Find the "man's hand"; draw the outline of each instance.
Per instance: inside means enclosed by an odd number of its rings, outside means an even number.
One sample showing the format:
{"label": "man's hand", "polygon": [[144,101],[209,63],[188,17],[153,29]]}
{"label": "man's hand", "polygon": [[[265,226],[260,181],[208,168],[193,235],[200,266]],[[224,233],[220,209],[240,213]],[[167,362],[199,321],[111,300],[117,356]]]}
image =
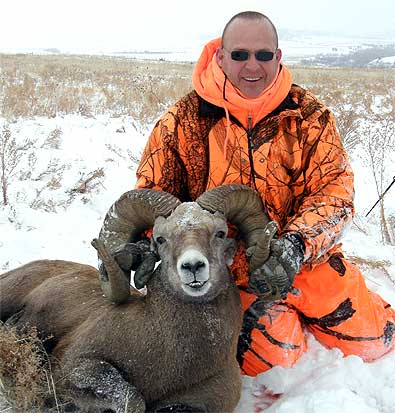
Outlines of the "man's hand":
{"label": "man's hand", "polygon": [[155,270],[155,265],[159,258],[157,254],[153,251],[151,251],[150,245],[150,241],[146,239],[133,243],[128,243],[126,244],[114,254],[114,258],[130,281],[130,272],[135,270],[134,277],[134,284],[137,289],[140,289],[144,287]]}
{"label": "man's hand", "polygon": [[295,233],[287,233],[280,238],[271,240],[270,251],[270,255],[263,265],[251,274],[249,282],[250,287],[260,296],[268,300],[272,300],[285,299],[287,294],[290,290],[295,276],[300,270],[303,262],[304,254],[304,244],[300,235]]}
{"label": "man's hand", "polygon": [[125,273],[130,273],[131,270],[135,271],[142,263],[150,252],[150,244],[149,240],[144,239],[135,243],[128,243],[123,245],[119,250],[114,253],[114,258]]}

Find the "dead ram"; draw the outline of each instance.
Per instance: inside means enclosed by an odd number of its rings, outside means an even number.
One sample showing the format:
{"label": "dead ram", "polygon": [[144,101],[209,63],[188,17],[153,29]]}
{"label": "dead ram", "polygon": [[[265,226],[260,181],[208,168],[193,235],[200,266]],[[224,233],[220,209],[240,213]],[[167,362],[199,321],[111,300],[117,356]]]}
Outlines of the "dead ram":
{"label": "dead ram", "polygon": [[[56,379],[61,376],[76,405],[68,411],[125,413],[180,411],[209,412],[232,412],[238,402],[240,395],[239,367],[236,361],[236,348],[242,318],[239,294],[227,268],[234,253],[235,241],[227,237],[227,221],[234,223],[245,238],[253,267],[263,260],[268,242],[267,223],[259,196],[249,188],[236,185],[227,185],[204,193],[196,202],[182,203],[168,193],[152,190],[132,190],[120,197],[107,212],[99,238],[93,241],[100,258],[100,272],[90,266],[64,261],[35,261],[0,276],[1,300],[0,312],[1,320],[11,322],[21,328],[26,325],[37,326],[43,337],[53,337],[47,343],[48,350],[60,363],[62,369],[54,372]],[[135,284],[139,287],[147,286],[144,294],[129,286],[130,270],[135,267],[132,243],[141,232],[154,224],[150,250],[144,254],[145,259],[135,274]],[[158,258],[161,264],[154,270],[154,263]]]}

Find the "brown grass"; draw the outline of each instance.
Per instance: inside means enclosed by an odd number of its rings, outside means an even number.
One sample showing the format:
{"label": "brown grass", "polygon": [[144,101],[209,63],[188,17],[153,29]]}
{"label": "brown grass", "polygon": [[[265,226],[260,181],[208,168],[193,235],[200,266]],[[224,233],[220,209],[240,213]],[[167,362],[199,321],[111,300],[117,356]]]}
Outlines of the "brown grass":
{"label": "brown grass", "polygon": [[114,116],[130,115],[140,122],[151,122],[172,102],[192,88],[190,77],[192,68],[191,64],[160,62],[143,62],[130,59],[93,56],[38,56],[25,54],[15,55],[0,54],[0,92],[0,115],[6,118],[37,116],[51,117],[68,113],[77,113],[89,117],[104,113],[110,113]]}
{"label": "brown grass", "polygon": [[395,286],[395,279],[390,273],[388,269],[391,265],[391,262],[386,260],[371,260],[367,259],[357,256],[348,256],[348,259],[362,269],[370,271],[375,270],[380,270],[389,281]]}
{"label": "brown grass", "polygon": [[42,343],[35,328],[29,328],[22,332],[17,332],[15,328],[0,324],[0,393],[3,397],[3,404],[6,412],[12,409],[15,412],[42,412],[45,399],[49,398],[56,399],[56,394],[55,387],[51,373],[51,365],[43,347]]}

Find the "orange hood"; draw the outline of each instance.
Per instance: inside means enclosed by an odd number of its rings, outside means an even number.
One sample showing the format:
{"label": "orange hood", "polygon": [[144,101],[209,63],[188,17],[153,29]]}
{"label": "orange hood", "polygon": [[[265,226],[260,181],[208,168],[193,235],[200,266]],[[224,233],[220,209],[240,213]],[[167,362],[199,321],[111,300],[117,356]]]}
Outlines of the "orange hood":
{"label": "orange hood", "polygon": [[[283,65],[272,82],[258,97],[253,99],[244,97],[229,81],[225,82],[225,76],[222,70],[218,65],[216,61],[216,51],[221,45],[221,38],[217,38],[209,42],[204,48],[200,57],[195,66],[192,78],[194,88],[199,95],[207,101],[217,106],[224,108],[226,113],[232,114],[246,129],[248,126],[248,116],[252,116],[252,126],[253,126],[277,107],[286,97],[291,87],[292,81],[291,75],[288,69]],[[225,92],[223,89],[225,83]]]}

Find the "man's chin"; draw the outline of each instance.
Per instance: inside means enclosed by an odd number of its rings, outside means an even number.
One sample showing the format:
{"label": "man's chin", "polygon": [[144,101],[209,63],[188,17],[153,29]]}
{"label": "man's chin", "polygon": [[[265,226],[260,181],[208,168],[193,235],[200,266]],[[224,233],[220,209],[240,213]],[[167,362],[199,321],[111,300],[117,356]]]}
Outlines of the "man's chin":
{"label": "man's chin", "polygon": [[262,93],[264,89],[261,87],[256,87],[254,88],[243,88],[243,90],[240,90],[242,96],[249,99],[253,99],[259,97]]}
{"label": "man's chin", "polygon": [[244,80],[242,85],[238,88],[239,91],[242,96],[249,99],[253,99],[259,97],[265,89],[266,85],[262,78],[261,80],[254,81],[250,81]]}

